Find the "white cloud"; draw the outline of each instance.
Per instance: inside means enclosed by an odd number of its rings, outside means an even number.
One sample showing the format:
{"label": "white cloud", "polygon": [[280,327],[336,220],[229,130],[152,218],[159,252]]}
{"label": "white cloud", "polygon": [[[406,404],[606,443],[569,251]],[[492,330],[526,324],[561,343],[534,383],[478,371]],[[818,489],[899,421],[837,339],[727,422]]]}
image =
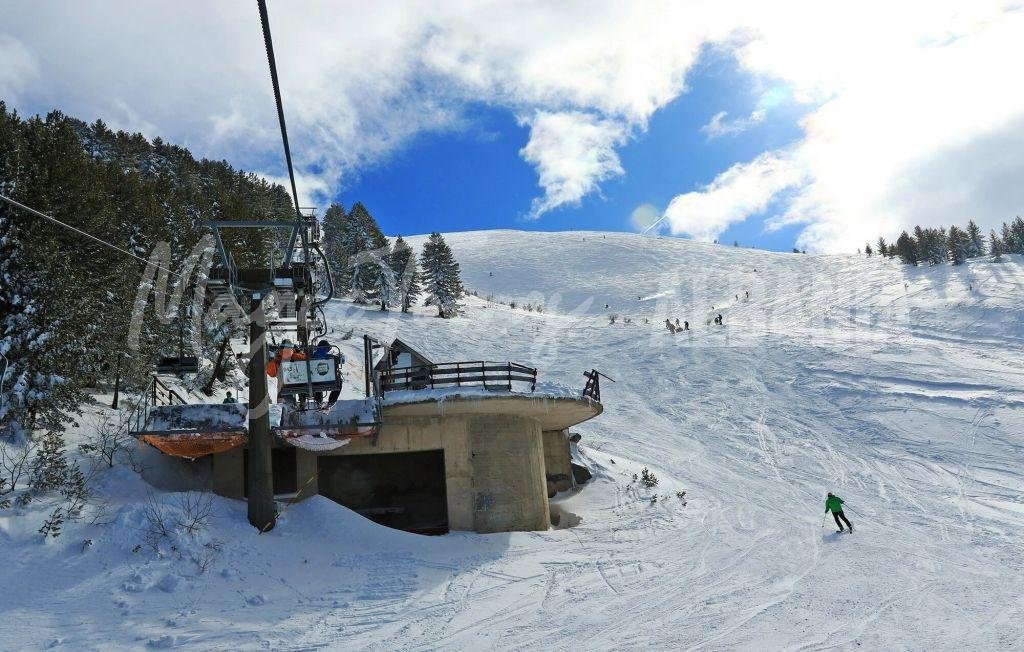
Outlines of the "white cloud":
{"label": "white cloud", "polygon": [[[554,3],[436,0],[412,3],[309,0],[301,4],[273,3],[270,10],[291,138],[306,196],[321,201],[360,171],[384,160],[421,133],[465,128],[467,107],[480,102],[509,110],[531,127],[520,155],[537,169],[541,192],[531,208],[534,216],[600,191],[600,184],[624,173],[616,150],[644,130],[654,113],[685,92],[687,75],[707,45],[733,53],[758,86],[785,90],[785,97],[810,103],[802,140],[766,157],[782,162],[799,183],[784,186],[782,171],[767,172],[761,158],[728,170],[705,189],[676,201],[677,224],[703,236],[761,209],[753,188],[785,187],[784,212],[770,225],[804,224],[800,244],[817,250],[850,249],[868,236],[887,235],[910,223],[961,222],[972,216],[984,225],[1010,217],[1022,203],[1024,161],[1007,154],[1010,143],[1019,143],[1024,110],[1024,88],[1014,76],[1014,62],[1024,59],[1024,12],[1008,12],[1000,0],[859,3],[855,12],[835,3],[726,1],[624,3],[613,0]],[[0,93],[21,110],[59,108],[78,117],[141,125],[147,132],[252,170],[281,159],[258,16],[249,1],[150,3],[114,0],[100,4],[0,1]],[[735,133],[764,117],[758,113],[736,120],[722,114],[705,128],[708,135]],[[714,212],[701,224],[694,211],[698,205]],[[280,177],[281,166],[262,171]]]}
{"label": "white cloud", "polygon": [[[785,150],[768,154],[800,174],[797,184],[778,184],[771,197],[790,187],[782,198],[786,210],[767,225],[770,230],[789,224],[805,224],[797,244],[818,251],[849,251],[880,235],[891,238],[912,225],[962,224],[972,217],[986,229],[1013,216],[1024,203],[1024,185],[1011,180],[1024,176],[1024,161],[1008,153],[1024,141],[1024,87],[1011,81],[1010,62],[1024,57],[1024,12],[1003,13],[1003,3],[940,3],[869,4],[839,17],[824,2],[811,5],[804,21],[791,21],[784,12],[762,14],[745,42],[736,49],[741,64],[753,73],[786,83],[800,99],[817,103],[802,123],[804,138]],[[707,237],[763,209],[763,193],[770,192],[772,183],[751,186],[736,179],[763,179],[763,156],[750,163],[733,166],[701,192],[681,194],[673,205],[686,207],[686,220],[676,220],[677,231]]]}
{"label": "white cloud", "polygon": [[38,77],[38,66],[31,52],[17,39],[10,35],[0,33],[0,88],[0,98],[11,100],[17,99],[28,83]]}
{"label": "white cloud", "polygon": [[524,122],[530,125],[530,140],[520,153],[522,157],[538,169],[540,187],[544,188],[544,195],[534,200],[529,217],[534,218],[558,206],[577,205],[583,197],[597,190],[602,181],[623,174],[623,169],[614,148],[626,138],[626,129],[620,122],[600,119],[592,115],[578,112],[539,112]]}
{"label": "white cloud", "polygon": [[720,175],[710,184],[698,190],[679,195],[672,199],[665,212],[665,217],[673,234],[685,234],[700,240],[711,241],[732,224],[765,210],[772,198],[785,189],[798,185],[802,179],[802,173],[789,159],[771,154],[763,154],[751,162],[736,165]]}
{"label": "white cloud", "polygon": [[765,111],[761,109],[756,109],[747,118],[738,118],[731,120],[726,120],[728,113],[725,111],[721,111],[713,116],[707,124],[701,127],[701,131],[707,134],[709,140],[720,136],[737,134],[747,130],[751,127],[764,121],[766,115]]}

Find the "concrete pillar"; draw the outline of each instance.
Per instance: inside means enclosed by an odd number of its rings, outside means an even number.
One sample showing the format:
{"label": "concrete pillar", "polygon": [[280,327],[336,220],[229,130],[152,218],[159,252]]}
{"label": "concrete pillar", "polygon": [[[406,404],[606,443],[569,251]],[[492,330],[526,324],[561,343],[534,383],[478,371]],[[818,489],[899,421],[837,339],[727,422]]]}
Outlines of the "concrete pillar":
{"label": "concrete pillar", "polygon": [[449,530],[474,531],[473,467],[468,429],[468,419],[464,418],[450,419],[444,423],[443,446],[445,459],[446,491],[448,510]]}
{"label": "concrete pillar", "polygon": [[319,491],[317,474],[318,470],[317,461],[317,455],[312,452],[298,448],[296,450],[296,475],[297,489],[300,493],[298,499],[303,500],[311,496],[317,495]]}
{"label": "concrete pillar", "polygon": [[243,447],[238,447],[226,452],[212,455],[212,483],[214,493],[231,498],[244,499]]}
{"label": "concrete pillar", "polygon": [[548,495],[551,496],[555,492],[565,491],[571,488],[573,484],[572,477],[571,456],[567,430],[562,430],[556,431],[543,431],[545,473],[548,486]]}
{"label": "concrete pillar", "polygon": [[472,457],[474,500],[473,509],[475,530],[482,533],[523,530],[546,530],[551,525],[544,470],[544,450],[539,422],[531,418],[506,415],[471,416],[468,423],[470,448]]}

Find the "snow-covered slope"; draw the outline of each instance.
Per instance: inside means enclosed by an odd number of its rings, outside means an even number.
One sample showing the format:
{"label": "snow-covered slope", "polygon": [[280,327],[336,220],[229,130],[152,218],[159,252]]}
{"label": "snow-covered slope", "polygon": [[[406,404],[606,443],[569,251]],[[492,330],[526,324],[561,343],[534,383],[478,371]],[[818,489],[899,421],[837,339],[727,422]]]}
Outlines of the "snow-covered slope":
{"label": "snow-covered slope", "polygon": [[[1024,645],[1024,552],[1019,534],[1024,523],[1024,378],[1019,359],[1024,337],[1024,268],[1020,259],[916,270],[879,258],[781,254],[624,234],[496,232],[447,235],[472,291],[462,318],[440,321],[425,307],[410,315],[369,311],[338,300],[328,314],[336,333],[367,331],[382,338],[396,335],[440,359],[506,359],[538,367],[542,381],[583,386],[582,371],[595,367],[616,380],[602,385],[605,414],[577,428],[597,478],[581,492],[556,498],[552,509],[581,518],[575,527],[539,533],[418,537],[377,527],[320,498],[289,509],[276,530],[259,537],[244,523],[244,504],[218,499],[214,524],[197,539],[179,542],[186,554],[131,553],[140,540],[142,485],[123,470],[108,475],[102,492],[116,517],[111,525],[83,526],[43,546],[29,517],[0,512],[0,543],[17,561],[0,566],[2,584],[26,587],[1,599],[0,640],[8,647],[37,647],[57,638],[71,648],[186,644],[208,648],[335,649],[737,649],[1010,649]],[[856,533],[840,536],[822,512],[828,489],[845,498]],[[188,556],[223,541],[209,570],[201,575]],[[663,325],[666,318],[690,321],[692,332],[671,335]],[[631,479],[647,466],[661,481],[651,490]],[[358,385],[358,343],[352,339],[347,374]],[[545,305],[540,315],[496,301]],[[726,326],[708,323],[721,312]]]}

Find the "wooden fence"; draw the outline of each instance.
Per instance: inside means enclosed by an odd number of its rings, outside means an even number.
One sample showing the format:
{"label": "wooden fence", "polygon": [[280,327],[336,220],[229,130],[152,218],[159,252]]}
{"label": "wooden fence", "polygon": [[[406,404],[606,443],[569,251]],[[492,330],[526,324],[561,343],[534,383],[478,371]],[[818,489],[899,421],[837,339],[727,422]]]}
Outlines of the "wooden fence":
{"label": "wooden fence", "polygon": [[524,387],[528,384],[530,393],[536,388],[537,369],[514,363],[504,363],[485,361],[471,361],[434,364],[390,369],[380,372],[378,380],[381,393],[400,390],[416,390],[440,388],[455,386],[481,386],[487,389],[512,391],[516,385]]}

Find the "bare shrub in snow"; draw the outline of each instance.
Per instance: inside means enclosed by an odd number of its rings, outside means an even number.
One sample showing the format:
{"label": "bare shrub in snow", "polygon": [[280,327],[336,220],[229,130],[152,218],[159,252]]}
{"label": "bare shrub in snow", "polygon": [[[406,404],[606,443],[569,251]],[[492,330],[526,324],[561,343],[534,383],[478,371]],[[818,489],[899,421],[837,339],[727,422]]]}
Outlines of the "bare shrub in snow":
{"label": "bare shrub in snow", "polygon": [[617,319],[618,319],[618,315],[613,313],[608,315],[609,323],[611,324],[615,324]]}
{"label": "bare shrub in snow", "polygon": [[219,541],[213,541],[205,544],[201,550],[193,552],[192,557],[192,561],[196,564],[199,574],[205,573],[212,565],[220,555],[223,549],[223,543]]}
{"label": "bare shrub in snow", "polygon": [[4,472],[6,485],[0,485],[0,496],[15,490],[19,481],[29,471],[29,462],[32,458],[37,447],[36,442],[29,437],[23,444],[15,444],[0,438],[0,467]]}
{"label": "bare shrub in snow", "polygon": [[180,495],[176,502],[177,512],[175,516],[175,524],[191,537],[208,526],[211,520],[213,501],[210,494],[202,492],[188,492]]}
{"label": "bare shrub in snow", "polygon": [[640,480],[646,487],[651,488],[658,484],[658,480],[656,476],[645,466],[641,473]]}
{"label": "bare shrub in snow", "polygon": [[103,415],[95,421],[85,438],[85,442],[79,446],[80,451],[99,463],[111,468],[124,456],[131,462],[131,452],[133,448],[134,441],[128,431],[126,417],[122,416],[116,419],[108,415]]}
{"label": "bare shrub in snow", "polygon": [[145,543],[155,551],[159,553],[159,544],[161,540],[170,537],[172,530],[172,520],[167,508],[151,489],[147,494],[147,500],[142,512],[146,522]]}
{"label": "bare shrub in snow", "polygon": [[517,302],[513,300],[508,304],[511,309],[515,309],[517,306]]}
{"label": "bare shrub in snow", "polygon": [[[149,491],[143,513],[146,524],[144,539],[145,544],[159,555],[162,541],[173,539],[177,531],[192,537],[209,526],[212,520],[212,495],[204,492],[187,492],[177,496],[167,503],[161,500],[160,496],[154,492]],[[173,551],[178,549],[173,545],[169,548]]]}

